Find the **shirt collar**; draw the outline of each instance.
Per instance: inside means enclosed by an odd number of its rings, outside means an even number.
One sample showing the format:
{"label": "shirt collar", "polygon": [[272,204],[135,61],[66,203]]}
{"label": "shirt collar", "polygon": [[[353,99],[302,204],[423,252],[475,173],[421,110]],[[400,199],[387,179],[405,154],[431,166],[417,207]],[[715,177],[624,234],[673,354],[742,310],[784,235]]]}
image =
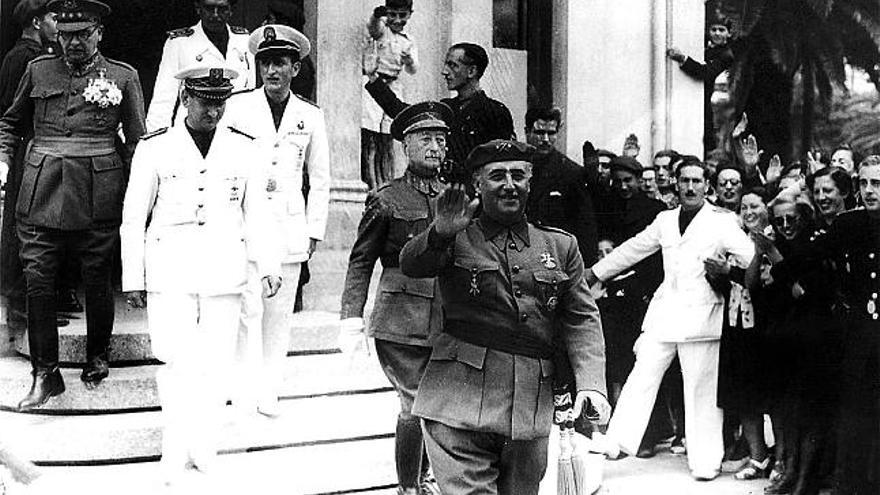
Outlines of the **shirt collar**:
{"label": "shirt collar", "polygon": [[503,225],[485,215],[481,215],[477,221],[486,239],[491,241],[502,250],[505,248],[505,243],[513,242],[514,246],[512,247],[518,251],[522,251],[526,247],[530,246],[530,242],[529,231],[527,221],[525,216],[518,222],[512,225]]}
{"label": "shirt collar", "polygon": [[421,193],[430,197],[435,197],[442,191],[443,187],[436,175],[431,178],[419,176],[407,169],[404,175],[404,180],[408,184]]}

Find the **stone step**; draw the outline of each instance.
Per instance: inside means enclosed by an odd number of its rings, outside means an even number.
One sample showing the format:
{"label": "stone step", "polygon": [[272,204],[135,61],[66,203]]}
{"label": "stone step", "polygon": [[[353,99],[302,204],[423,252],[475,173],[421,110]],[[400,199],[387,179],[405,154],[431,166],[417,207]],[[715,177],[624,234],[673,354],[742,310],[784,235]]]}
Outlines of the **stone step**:
{"label": "stone step", "polygon": [[[67,390],[64,394],[50,399],[48,403],[33,413],[58,415],[127,412],[158,409],[159,403],[155,381],[155,375],[161,364],[155,365],[112,368],[110,376],[95,390],[87,390],[79,379],[79,369],[61,369]],[[360,353],[350,357],[338,354],[297,355],[289,357],[285,360],[282,396],[286,398],[300,398],[388,389],[389,385],[375,357]],[[31,384],[30,365],[25,359],[18,357],[0,358],[0,410],[14,410],[18,402],[28,391]]]}
{"label": "stone step", "polygon": [[[218,459],[217,482],[224,489],[195,491],[189,493],[252,494],[286,494],[321,495],[350,493],[389,495],[396,493],[396,479],[393,457],[394,441],[391,437],[245,453],[221,455]],[[103,494],[151,495],[168,492],[162,490],[158,462],[143,462],[103,466],[43,467],[48,482],[39,493],[54,494]]]}
{"label": "stone step", "polygon": [[[116,299],[116,318],[111,343],[111,358],[114,363],[145,363],[156,362],[150,347],[150,339],[145,310],[129,308],[120,294]],[[336,312],[322,311],[306,311],[294,314],[291,332],[290,352],[303,354],[335,351],[338,332],[338,301]],[[84,313],[73,315],[68,325],[59,328],[59,358],[63,366],[81,366],[85,361],[86,337],[86,322]],[[13,332],[16,351],[25,357],[29,356],[29,347],[26,332]]]}
{"label": "stone step", "polygon": [[[230,454],[277,450],[367,440],[393,438],[399,402],[394,391],[379,391],[371,393],[318,397],[281,401],[281,415],[276,418],[268,418],[254,412],[228,405],[224,410],[220,446],[221,453]],[[0,421],[4,426],[4,441],[23,457],[44,465],[92,465],[158,460],[160,455],[163,418],[160,410],[134,413],[75,416],[51,416],[0,412]]]}

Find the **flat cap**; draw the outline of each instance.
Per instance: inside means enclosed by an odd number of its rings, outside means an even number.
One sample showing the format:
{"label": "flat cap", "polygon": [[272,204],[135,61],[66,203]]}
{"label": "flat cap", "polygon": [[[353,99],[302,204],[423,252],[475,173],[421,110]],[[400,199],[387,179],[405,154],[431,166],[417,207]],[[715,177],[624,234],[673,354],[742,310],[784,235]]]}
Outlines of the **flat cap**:
{"label": "flat cap", "polygon": [[629,172],[637,176],[641,174],[644,168],[636,159],[624,156],[615,156],[611,158],[610,165],[611,171],[620,170]]}
{"label": "flat cap", "polygon": [[402,141],[405,135],[420,130],[432,129],[449,130],[450,124],[454,118],[454,114],[450,107],[442,102],[432,101],[426,101],[408,106],[395,117],[391,124],[390,131],[395,140]]}
{"label": "flat cap", "polygon": [[267,24],[256,29],[250,34],[248,47],[250,52],[256,57],[272,55],[289,55],[299,60],[310,53],[311,47],[308,38],[299,31],[291,27],[280,24]]}
{"label": "flat cap", "polygon": [[473,172],[487,164],[496,162],[515,161],[521,161],[532,162],[535,151],[535,148],[527,144],[511,140],[492,140],[473,149],[468,156],[465,163],[466,168],[469,172]]}
{"label": "flat cap", "polygon": [[91,27],[100,23],[102,18],[110,14],[111,10],[107,4],[96,0],[51,0],[48,5],[49,11],[56,13],[57,27],[59,31],[70,32],[80,31]]}
{"label": "flat cap", "polygon": [[176,73],[175,78],[183,81],[184,87],[194,95],[200,98],[211,100],[225,100],[230,96],[233,88],[231,80],[239,76],[238,71],[225,67],[215,67],[200,65],[186,68]]}
{"label": "flat cap", "polygon": [[43,15],[48,12],[48,0],[20,0],[16,5],[13,11],[13,18],[18,25],[23,26],[29,24],[32,19]]}

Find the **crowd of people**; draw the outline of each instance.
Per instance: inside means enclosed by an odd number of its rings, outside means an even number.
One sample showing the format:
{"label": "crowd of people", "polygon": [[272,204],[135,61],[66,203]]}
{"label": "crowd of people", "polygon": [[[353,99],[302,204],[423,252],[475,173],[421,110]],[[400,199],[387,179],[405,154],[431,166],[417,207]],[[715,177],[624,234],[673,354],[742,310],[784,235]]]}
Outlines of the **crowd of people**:
{"label": "crowd of people", "polygon": [[[349,354],[373,337],[378,361],[401,400],[394,444],[399,493],[536,493],[547,464],[548,437],[554,420],[589,434],[608,457],[651,457],[668,437],[674,453],[686,454],[693,478],[709,482],[724,468],[743,480],[770,477],[766,493],[814,494],[827,485],[846,495],[877,494],[880,430],[877,335],[880,235],[880,156],[859,160],[847,146],[786,164],[776,155],[765,163],[744,114],[733,129],[734,154],[714,149],[704,159],[665,148],[642,166],[638,137],[628,136],[619,155],[587,142],[574,160],[555,148],[563,122],[560,109],[535,105],[525,113],[525,143],[517,141],[510,110],[480,89],[490,59],[484,47],[463,41],[449,46],[442,73],[452,98],[405,104],[405,75],[419,71],[417,44],[404,30],[413,12],[412,0],[387,0],[364,22],[361,176],[370,192],[350,256],[341,302],[339,348]],[[6,183],[3,249],[4,296],[17,295],[27,324],[33,383],[19,410],[37,409],[65,390],[58,362],[59,295],[72,292],[66,272],[81,272],[89,340],[82,382],[95,389],[110,373],[114,259],[121,244],[122,284],[129,306],[146,308],[154,355],[165,363],[157,378],[165,423],[161,466],[168,482],[215,470],[219,413],[228,395],[270,418],[279,415],[280,364],[289,346],[290,321],[304,264],[324,237],[329,201],[329,139],[321,109],[290,91],[312,45],[296,28],[269,23],[251,32],[229,25],[230,0],[197,0],[200,23],[168,34],[152,99],[146,111],[137,71],[99,53],[108,6],[97,0],[21,0],[15,12],[24,34],[0,70],[0,177]],[[710,25],[712,56],[703,66],[671,48],[668,55],[694,77],[708,77],[727,61],[725,22]],[[232,392],[228,371],[237,361],[256,388]],[[364,317],[370,280],[377,260],[383,270],[369,322]],[[23,264],[16,279],[6,271],[10,253]],[[394,149],[401,149],[407,170],[394,174]],[[765,442],[765,414],[771,417],[774,445]],[[554,413],[554,400],[574,406],[567,414]]]}

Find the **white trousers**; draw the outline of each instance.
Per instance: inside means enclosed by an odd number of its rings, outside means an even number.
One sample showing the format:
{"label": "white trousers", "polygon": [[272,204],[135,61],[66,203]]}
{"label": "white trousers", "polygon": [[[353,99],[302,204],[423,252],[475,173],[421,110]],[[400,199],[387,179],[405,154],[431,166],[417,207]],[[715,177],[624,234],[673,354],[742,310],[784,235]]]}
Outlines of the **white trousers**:
{"label": "white trousers", "polygon": [[236,356],[239,378],[238,389],[233,401],[245,402],[270,403],[275,402],[280,394],[283,380],[283,363],[289,349],[292,318],[301,267],[301,263],[286,263],[282,265],[282,287],[272,298],[262,298],[262,282],[254,263],[249,263],[247,287],[243,295]]}
{"label": "white trousers", "polygon": [[607,433],[609,439],[618,443],[623,451],[632,454],[636,453],[647,426],[662,378],[677,353],[682,367],[688,461],[691,470],[708,471],[719,469],[724,453],[722,430],[723,414],[717,403],[718,364],[720,340],[682,343],[656,341],[647,334],[643,334],[640,339],[635,365],[623,388]]}
{"label": "white trousers", "polygon": [[153,354],[165,363],[157,374],[157,383],[162,409],[164,428],[162,442],[162,468],[170,475],[185,468],[188,463],[192,463],[202,470],[210,469],[216,458],[223,412],[227,396],[228,373],[234,359],[235,343],[241,300],[241,294],[206,296],[194,294],[172,294],[150,292],[148,296],[147,310]]}

